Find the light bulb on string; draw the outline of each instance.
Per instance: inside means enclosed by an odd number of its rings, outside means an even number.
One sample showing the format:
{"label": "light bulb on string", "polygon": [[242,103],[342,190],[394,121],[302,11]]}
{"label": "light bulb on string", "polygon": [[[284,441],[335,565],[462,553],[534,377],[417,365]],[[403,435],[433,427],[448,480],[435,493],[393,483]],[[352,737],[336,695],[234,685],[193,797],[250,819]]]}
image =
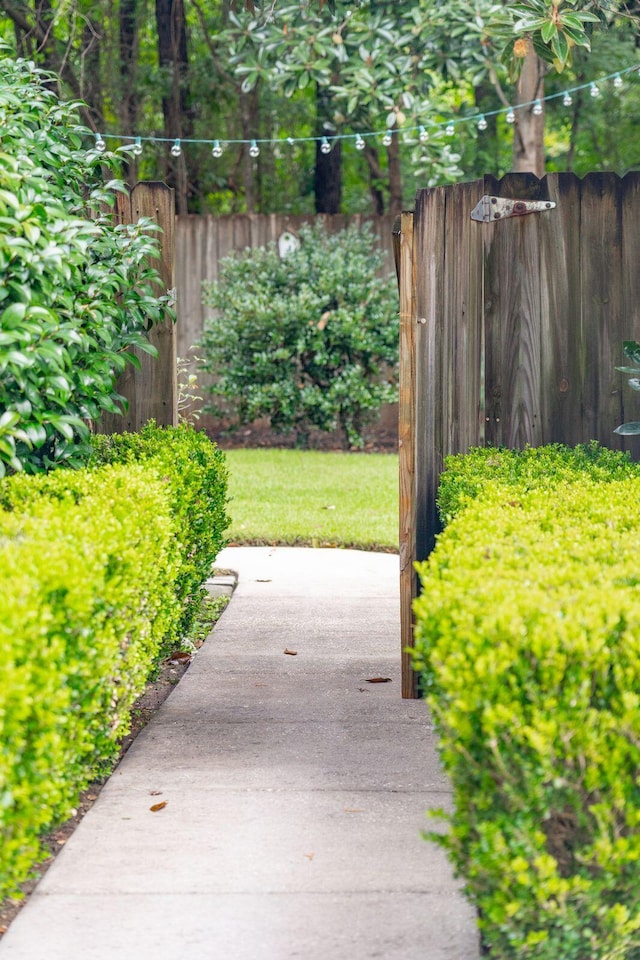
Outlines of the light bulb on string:
{"label": "light bulb on string", "polygon": [[330,153],[332,148],[326,136],[322,138],[320,146],[320,150],[322,154],[326,155]]}
{"label": "light bulb on string", "polygon": [[624,84],[621,76],[618,72],[615,77],[613,81],[613,84],[614,88],[618,89],[618,90],[622,88]]}
{"label": "light bulb on string", "polygon": [[590,95],[594,98],[595,98],[599,97],[600,93],[600,91],[597,85],[596,85],[594,81],[590,86]]}
{"label": "light bulb on string", "polygon": [[223,150],[218,140],[215,140],[212,149],[212,156],[217,159],[218,159],[222,156]]}
{"label": "light bulb on string", "polygon": [[290,146],[294,146],[295,142],[294,138],[290,137],[287,137],[287,142]]}
{"label": "light bulb on string", "polygon": [[141,138],[137,137],[133,145],[132,150],[133,155],[138,156],[142,155],[142,149]]}
{"label": "light bulb on string", "polygon": [[537,99],[534,104],[532,110],[533,115],[537,116],[541,116],[543,113],[543,106],[541,100]]}
{"label": "light bulb on string", "polygon": [[95,148],[98,152],[102,153],[106,151],[106,144],[101,134],[97,132],[95,134]]}
{"label": "light bulb on string", "polygon": [[393,138],[392,131],[387,129],[383,137],[382,141],[383,145],[387,147],[391,146]]}
{"label": "light bulb on string", "polygon": [[260,149],[257,144],[256,140],[252,140],[249,149],[249,153],[252,158],[257,158],[260,154]]}
{"label": "light bulb on string", "polygon": [[479,119],[477,125],[479,131],[484,131],[488,128],[488,124],[486,119],[483,114]]}
{"label": "light bulb on string", "polygon": [[182,150],[181,146],[180,139],[176,139],[173,144],[170,151],[171,155],[176,158],[181,156]]}
{"label": "light bulb on string", "polygon": [[360,151],[364,150],[366,145],[364,140],[360,134],[358,134],[356,139],[355,144],[356,149]]}
{"label": "light bulb on string", "polygon": [[507,112],[505,118],[506,122],[510,124],[514,124],[516,119],[515,115],[515,111],[511,107]]}
{"label": "light bulb on string", "polygon": [[453,136],[455,132],[455,128],[453,124],[449,123],[446,128],[445,131],[445,135],[449,137]]}
{"label": "light bulb on string", "polygon": [[566,92],[563,97],[563,98],[562,102],[564,106],[571,106],[573,101],[570,93]]}
{"label": "light bulb on string", "polygon": [[429,133],[422,124],[419,128],[419,142],[423,143],[427,142],[429,138]]}

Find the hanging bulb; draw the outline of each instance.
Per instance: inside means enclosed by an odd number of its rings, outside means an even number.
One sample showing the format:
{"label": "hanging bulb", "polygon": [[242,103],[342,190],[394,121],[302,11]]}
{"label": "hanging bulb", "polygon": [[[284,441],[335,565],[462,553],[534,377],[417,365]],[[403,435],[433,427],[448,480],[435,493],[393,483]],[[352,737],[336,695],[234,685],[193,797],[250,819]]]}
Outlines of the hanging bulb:
{"label": "hanging bulb", "polygon": [[455,128],[453,124],[449,123],[446,128],[445,131],[445,135],[449,137],[453,136],[455,132]]}
{"label": "hanging bulb", "polygon": [[171,155],[176,158],[181,156],[182,151],[180,141],[180,139],[176,139],[170,151]]}
{"label": "hanging bulb", "polygon": [[383,137],[382,141],[383,145],[387,147],[391,145],[393,140],[392,131],[387,129]]}
{"label": "hanging bulb", "polygon": [[287,137],[287,143],[291,146],[293,146],[295,144],[295,140],[291,137]]}
{"label": "hanging bulb", "polygon": [[564,106],[570,106],[573,102],[571,94],[567,91],[564,95],[564,96],[562,101]]}
{"label": "hanging bulb", "polygon": [[256,140],[252,140],[250,146],[249,153],[252,158],[257,158],[260,154],[260,149],[257,144]]}
{"label": "hanging bulb", "polygon": [[212,153],[213,157],[217,159],[221,157],[223,152],[222,148],[219,141],[215,139],[212,149]]}
{"label": "hanging bulb", "polygon": [[320,150],[322,154],[326,155],[330,153],[332,148],[326,136],[322,138],[320,146]]}
{"label": "hanging bulb", "polygon": [[138,156],[142,155],[142,149],[141,138],[137,137],[133,145],[132,150],[133,155]]}
{"label": "hanging bulb", "polygon": [[98,152],[102,153],[106,151],[106,144],[100,133],[95,133],[95,148]]}
{"label": "hanging bulb", "polygon": [[427,142],[429,138],[429,133],[422,124],[419,128],[419,142],[423,143]]}
{"label": "hanging bulb", "polygon": [[360,136],[362,135],[358,134],[356,140],[355,145],[356,149],[360,151],[364,150],[366,145],[364,139]]}
{"label": "hanging bulb", "polygon": [[516,119],[515,115],[515,111],[511,107],[506,114],[505,118],[507,123],[512,124],[514,124]]}
{"label": "hanging bulb", "polygon": [[597,98],[600,94],[600,90],[599,89],[595,83],[591,83],[590,88],[590,94],[593,98]]}
{"label": "hanging bulb", "polygon": [[482,115],[479,120],[477,125],[478,129],[478,130],[483,131],[487,129],[488,125],[488,124],[484,116],[485,115]]}
{"label": "hanging bulb", "polygon": [[613,85],[615,89],[620,89],[622,88],[624,84],[621,76],[618,72],[615,77],[613,81]]}
{"label": "hanging bulb", "polygon": [[543,113],[543,106],[541,100],[537,99],[534,104],[532,109],[532,113],[537,116],[541,116]]}

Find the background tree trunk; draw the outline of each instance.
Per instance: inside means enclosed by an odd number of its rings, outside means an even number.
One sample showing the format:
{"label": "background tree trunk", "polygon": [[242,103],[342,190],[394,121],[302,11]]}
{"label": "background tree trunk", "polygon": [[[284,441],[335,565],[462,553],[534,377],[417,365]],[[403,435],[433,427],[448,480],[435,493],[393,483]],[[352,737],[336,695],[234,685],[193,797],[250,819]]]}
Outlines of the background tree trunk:
{"label": "background tree trunk", "polygon": [[[158,59],[161,72],[168,76],[162,99],[165,137],[182,139],[191,137],[193,124],[193,114],[190,105],[186,21],[183,0],[156,0],[156,20],[158,35]],[[167,145],[167,182],[176,190],[176,213],[180,215],[188,213],[189,184],[184,154],[174,158],[170,153],[170,145]]]}
{"label": "background tree trunk", "polygon": [[532,105],[515,110],[513,158],[513,171],[518,172],[530,172],[541,178],[545,173],[544,134],[545,120],[544,85],[545,66],[536,53],[531,43],[523,62],[522,71],[516,87],[515,106],[540,98],[541,114],[536,114]]}
{"label": "background tree trunk", "polygon": [[[342,144],[340,140],[331,141],[331,152],[327,154],[322,152],[320,142],[316,141],[316,154],[314,176],[315,212],[319,214],[336,214],[340,212],[342,193]],[[320,137],[326,136],[329,140],[333,130],[331,98],[329,91],[318,87],[316,91],[316,108],[317,112],[316,135]]]}

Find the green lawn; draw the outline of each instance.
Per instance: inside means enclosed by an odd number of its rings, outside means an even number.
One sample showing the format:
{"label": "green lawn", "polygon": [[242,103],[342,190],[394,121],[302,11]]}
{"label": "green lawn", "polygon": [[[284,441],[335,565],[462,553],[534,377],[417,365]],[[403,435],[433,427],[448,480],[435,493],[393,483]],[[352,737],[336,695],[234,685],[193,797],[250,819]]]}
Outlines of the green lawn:
{"label": "green lawn", "polygon": [[398,457],[394,454],[367,454],[269,449],[239,449],[225,451],[230,471],[230,511],[232,522],[229,537],[231,543],[303,544],[313,546],[335,546],[394,551],[398,550]]}

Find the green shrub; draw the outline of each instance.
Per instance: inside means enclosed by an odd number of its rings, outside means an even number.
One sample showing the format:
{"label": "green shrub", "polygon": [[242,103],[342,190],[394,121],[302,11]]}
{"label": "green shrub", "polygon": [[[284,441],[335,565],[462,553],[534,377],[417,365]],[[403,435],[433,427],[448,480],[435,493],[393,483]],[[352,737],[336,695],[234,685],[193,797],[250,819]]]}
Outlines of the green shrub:
{"label": "green shrub", "polygon": [[[566,479],[555,449],[513,457],[506,451],[473,452],[465,483],[452,482],[454,514],[429,560],[420,566],[422,593],[415,605],[417,623],[415,657],[439,731],[441,758],[453,784],[455,806],[447,836],[436,838],[448,851],[478,911],[490,957],[544,960],[637,960],[640,956],[640,583],[637,564],[639,476],[610,477],[617,472],[629,473],[627,462],[589,447],[586,473],[602,471],[606,484],[590,476],[579,479],[569,456]],[[482,495],[461,511],[461,487],[483,489]],[[502,478],[488,485],[486,466],[503,472]],[[553,489],[549,493],[547,468],[537,471],[542,464],[554,464]],[[453,463],[459,482],[466,474],[459,460]]]}
{"label": "green shrub", "polygon": [[558,444],[514,450],[502,448],[473,448],[466,454],[450,455],[445,460],[445,470],[441,477],[438,492],[438,506],[442,522],[446,525],[460,510],[497,482],[529,489],[542,488],[549,491],[564,481],[587,477],[604,482],[637,473],[638,467],[631,462],[628,454],[611,450],[593,441],[573,448]]}
{"label": "green shrub", "polygon": [[384,402],[397,399],[398,329],[397,291],[394,280],[376,277],[383,258],[373,250],[371,232],[352,228],[329,236],[320,225],[300,229],[300,247],[281,259],[275,245],[253,249],[222,261],[219,282],[205,286],[204,303],[217,312],[207,323],[199,349],[203,356],[203,368],[216,377],[210,392],[231,402],[238,425],[268,415],[275,430],[296,431],[299,445],[304,445],[311,426],[327,432],[342,428],[347,445],[362,446],[362,428]]}
{"label": "green shrub", "polygon": [[104,411],[119,411],[122,399],[116,391],[116,380],[128,361],[139,365],[139,360],[127,350],[133,345],[153,353],[145,330],[166,315],[167,297],[153,294],[159,275],[148,263],[158,252],[158,242],[148,235],[157,226],[145,218],[134,225],[115,225],[111,214],[106,212],[115,203],[115,189],[125,189],[117,180],[104,185],[102,168],[117,169],[119,159],[86,147],[96,142],[91,132],[78,123],[76,105],[60,102],[47,83],[48,77],[29,62],[0,56],[0,119],[3,127],[0,154],[0,474],[21,469],[33,473],[62,464],[76,466],[84,463],[89,452],[87,420],[97,420]]}
{"label": "green shrub", "polygon": [[210,574],[216,556],[225,544],[224,533],[230,521],[226,513],[227,493],[227,470],[223,452],[202,433],[185,424],[175,427],[159,428],[151,421],[138,434],[126,433],[118,435],[93,437],[93,463],[152,463],[168,484],[171,511],[175,524],[180,547],[180,567],[175,580],[176,596],[182,612],[178,628],[181,636],[188,635],[199,607],[201,586]]}
{"label": "green shrub", "polygon": [[142,689],[165,636],[175,632],[180,613],[173,584],[180,568],[179,546],[166,495],[166,481],[150,466],[126,465],[87,471],[61,471],[37,477],[15,476],[2,482],[0,516],[0,736],[3,748],[0,758],[0,897],[14,891],[40,853],[39,836],[53,824],[67,818],[83,787],[116,751],[118,739],[128,728],[130,706]]}

